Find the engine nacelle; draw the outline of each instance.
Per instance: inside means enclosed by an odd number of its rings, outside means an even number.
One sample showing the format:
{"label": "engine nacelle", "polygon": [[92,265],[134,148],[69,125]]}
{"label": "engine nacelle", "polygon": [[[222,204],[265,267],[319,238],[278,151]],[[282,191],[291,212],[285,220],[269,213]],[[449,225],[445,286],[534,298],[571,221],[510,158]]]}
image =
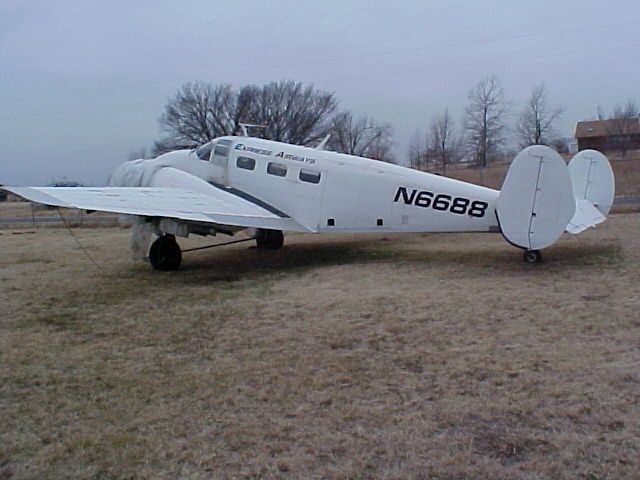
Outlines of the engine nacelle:
{"label": "engine nacelle", "polygon": [[150,186],[151,180],[156,172],[160,169],[166,167],[174,166],[187,159],[190,152],[189,150],[179,150],[164,154],[154,159],[141,159],[124,162],[115,170],[110,179],[109,186],[118,187],[145,187]]}

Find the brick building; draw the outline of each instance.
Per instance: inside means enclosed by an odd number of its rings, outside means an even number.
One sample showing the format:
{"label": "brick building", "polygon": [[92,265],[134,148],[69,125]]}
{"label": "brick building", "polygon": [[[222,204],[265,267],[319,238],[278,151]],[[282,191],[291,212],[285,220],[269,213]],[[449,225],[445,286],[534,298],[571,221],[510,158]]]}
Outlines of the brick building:
{"label": "brick building", "polygon": [[578,150],[593,149],[603,152],[621,151],[624,152],[631,150],[640,149],[640,118],[632,118],[628,119],[615,119],[577,122],[575,136],[578,144]]}

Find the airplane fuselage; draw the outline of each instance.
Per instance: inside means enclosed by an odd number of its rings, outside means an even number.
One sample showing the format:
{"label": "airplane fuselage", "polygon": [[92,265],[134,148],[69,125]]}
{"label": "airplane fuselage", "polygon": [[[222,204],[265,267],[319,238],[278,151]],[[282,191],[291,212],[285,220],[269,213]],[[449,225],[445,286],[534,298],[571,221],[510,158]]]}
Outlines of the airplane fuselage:
{"label": "airplane fuselage", "polygon": [[478,232],[499,231],[495,213],[498,191],[448,178],[370,159],[250,137],[220,137],[204,147],[191,151],[175,151],[148,161],[148,168],[170,166],[187,172],[215,186],[236,193],[278,213],[293,218],[315,232],[452,232],[471,231]]}

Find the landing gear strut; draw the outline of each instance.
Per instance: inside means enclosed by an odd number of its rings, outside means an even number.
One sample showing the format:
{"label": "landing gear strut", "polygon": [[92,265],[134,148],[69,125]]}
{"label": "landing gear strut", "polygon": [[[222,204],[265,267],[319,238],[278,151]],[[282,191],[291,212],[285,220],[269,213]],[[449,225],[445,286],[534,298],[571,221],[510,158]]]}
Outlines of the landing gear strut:
{"label": "landing gear strut", "polygon": [[282,232],[278,230],[258,229],[255,238],[257,247],[261,249],[274,250],[280,249],[283,245],[284,241],[284,236]]}
{"label": "landing gear strut", "polygon": [[155,270],[170,271],[175,271],[179,269],[182,258],[182,251],[176,240],[174,235],[165,234],[156,239],[151,246],[149,253],[149,259],[152,266]]}
{"label": "landing gear strut", "polygon": [[542,260],[541,252],[538,250],[525,250],[523,254],[523,260],[527,263],[540,263]]}

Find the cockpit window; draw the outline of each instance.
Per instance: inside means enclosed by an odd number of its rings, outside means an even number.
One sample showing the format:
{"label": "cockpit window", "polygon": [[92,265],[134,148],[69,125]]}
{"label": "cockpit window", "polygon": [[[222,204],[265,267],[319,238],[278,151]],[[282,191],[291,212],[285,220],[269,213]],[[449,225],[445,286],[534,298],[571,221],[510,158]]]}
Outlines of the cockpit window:
{"label": "cockpit window", "polygon": [[227,139],[217,140],[214,150],[214,155],[227,158],[226,157],[230,151],[230,147],[232,143],[232,141]]}
{"label": "cockpit window", "polygon": [[217,144],[214,150],[214,154],[222,157],[226,157],[228,155],[229,151],[229,147],[223,145]]}
{"label": "cockpit window", "polygon": [[197,148],[195,151],[196,156],[200,159],[206,161],[208,161],[210,157],[212,148],[212,143],[207,143]]}
{"label": "cockpit window", "polygon": [[211,159],[213,164],[221,166],[226,167],[232,141],[227,139],[222,139],[214,142],[214,151]]}

